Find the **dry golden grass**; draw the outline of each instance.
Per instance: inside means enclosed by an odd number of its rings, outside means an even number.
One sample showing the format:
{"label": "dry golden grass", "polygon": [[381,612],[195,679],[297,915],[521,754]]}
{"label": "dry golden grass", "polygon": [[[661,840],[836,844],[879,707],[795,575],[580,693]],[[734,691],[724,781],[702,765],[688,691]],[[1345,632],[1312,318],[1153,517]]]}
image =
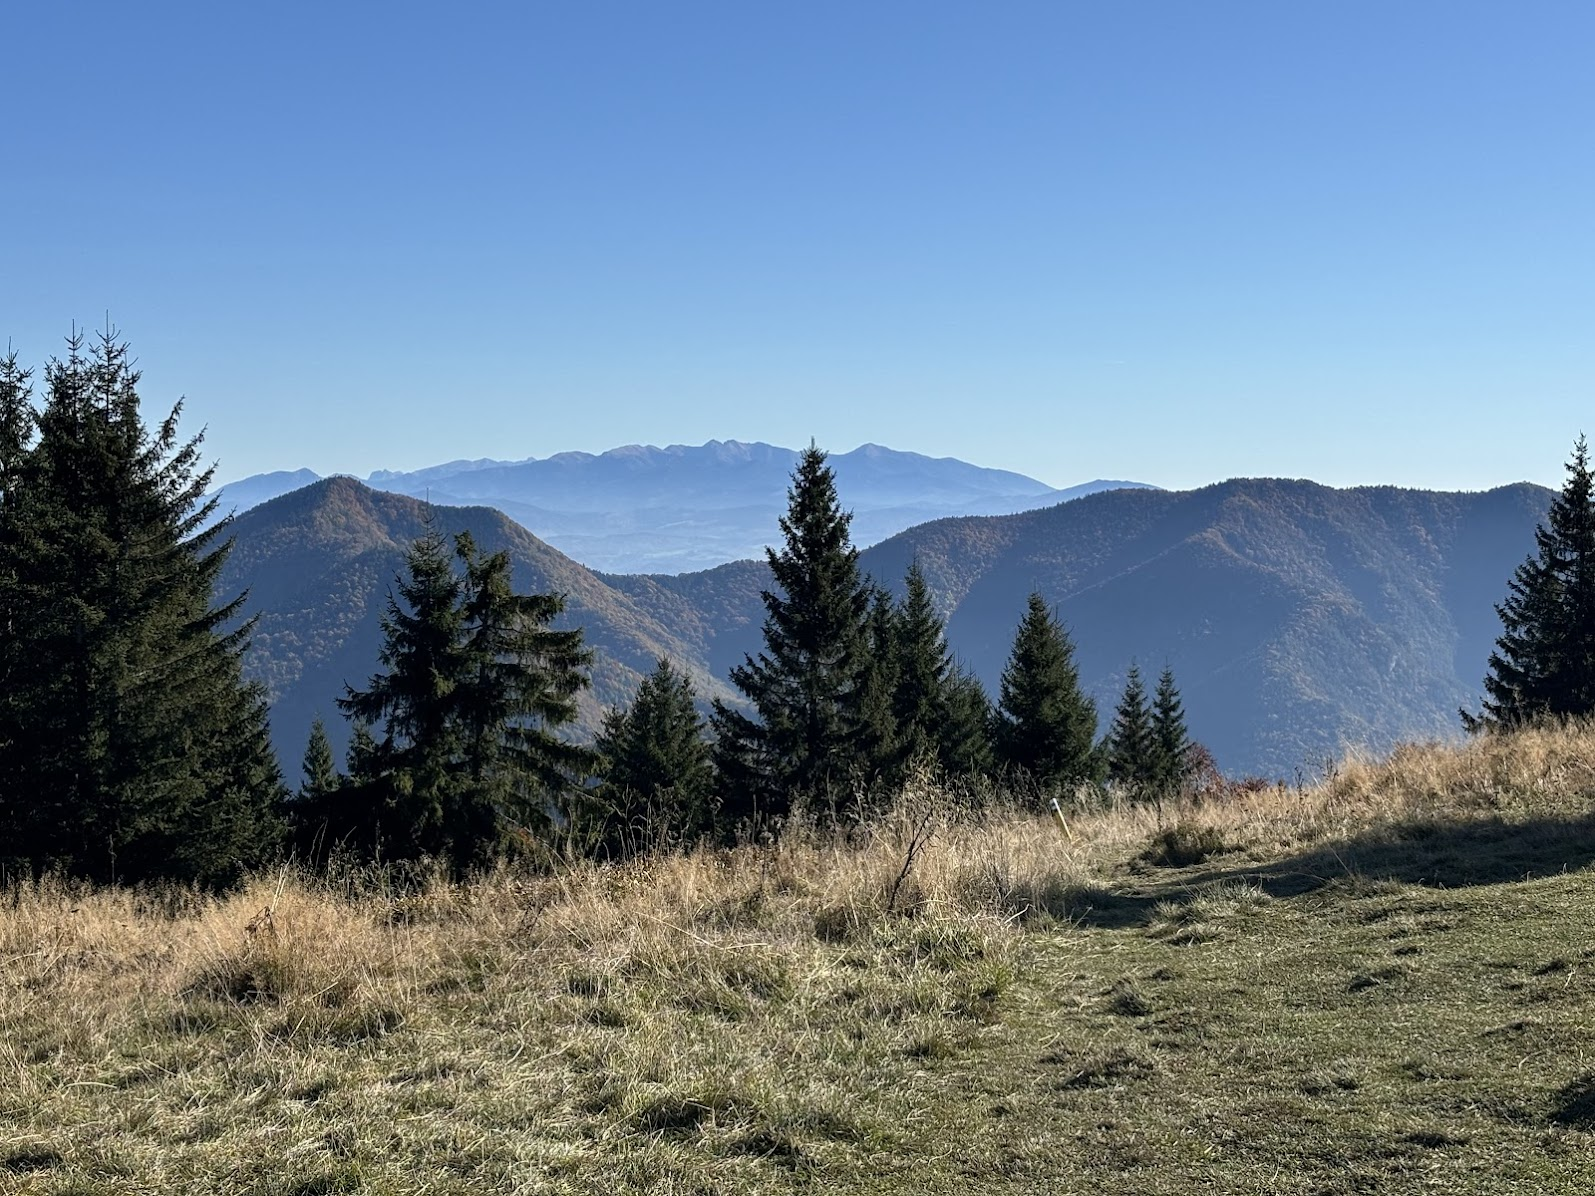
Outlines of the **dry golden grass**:
{"label": "dry golden grass", "polygon": [[1460,823],[1476,820],[1509,822],[1577,820],[1588,814],[1595,791],[1595,731],[1580,725],[1533,728],[1507,735],[1487,735],[1460,742],[1403,745],[1384,758],[1354,753],[1338,763],[1323,781],[1299,787],[1280,784],[1224,785],[1202,801],[1181,803],[1166,809],[1143,805],[1112,808],[1071,821],[1082,846],[1080,857],[1098,868],[1123,861],[1160,830],[1172,825],[1212,831],[1228,849],[1240,849],[1258,861],[1273,861],[1324,846],[1388,834],[1435,820]]}
{"label": "dry golden grass", "polygon": [[[1163,810],[1127,804],[1074,809],[1067,824],[1001,807],[971,812],[924,783],[913,784],[885,818],[849,833],[793,833],[777,844],[527,875],[505,871],[464,884],[264,874],[230,897],[82,889],[58,881],[11,888],[0,903],[0,1192],[174,1192],[763,1191],[804,1185],[859,1190],[955,1190],[1073,1175],[1069,1142],[1088,1132],[1041,1099],[1042,1045],[1075,1070],[1048,1090],[1092,1099],[1179,1076],[1170,1045],[1064,1046],[1087,1018],[1148,1019],[1158,1005],[1155,959],[1224,948],[1243,924],[1316,946],[1303,967],[1339,968],[1336,952],[1269,894],[1275,880],[1299,872],[1404,875],[1391,861],[1424,869],[1499,866],[1503,833],[1541,874],[1595,794],[1595,733],[1565,728],[1402,750],[1386,761],[1349,761],[1317,786],[1234,789]],[[1040,1118],[1011,1173],[962,1133],[975,1092],[1011,1132],[1014,1108]],[[1205,867],[1174,872],[1147,862],[1188,847]],[[1336,1044],[1307,1069],[1335,1092]],[[1365,874],[1360,900],[1394,900]],[[1245,1078],[1246,1056],[1229,1054],[1230,1082]]]}

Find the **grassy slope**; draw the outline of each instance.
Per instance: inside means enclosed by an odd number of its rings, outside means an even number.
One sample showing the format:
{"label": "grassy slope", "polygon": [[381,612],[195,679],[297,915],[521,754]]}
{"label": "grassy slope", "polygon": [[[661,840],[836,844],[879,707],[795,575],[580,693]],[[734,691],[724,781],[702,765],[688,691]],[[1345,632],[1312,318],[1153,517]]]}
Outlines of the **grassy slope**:
{"label": "grassy slope", "polygon": [[[1584,1192],[1595,1178],[1595,1067],[1587,1048],[1595,953],[1583,916],[1595,894],[1595,836],[1586,813],[1595,776],[1595,733],[1561,731],[1352,765],[1314,789],[1246,792],[1180,812],[1183,842],[1205,834],[1227,850],[1188,868],[1156,868],[1140,858],[1159,827],[1148,810],[1080,815],[1066,840],[1054,824],[1018,817],[939,821],[933,794],[911,793],[894,817],[850,844],[815,838],[735,854],[355,897],[270,876],[230,900],[14,890],[0,918],[0,1192],[892,1191],[1223,1192]],[[925,825],[936,833],[885,911],[910,838]]]}

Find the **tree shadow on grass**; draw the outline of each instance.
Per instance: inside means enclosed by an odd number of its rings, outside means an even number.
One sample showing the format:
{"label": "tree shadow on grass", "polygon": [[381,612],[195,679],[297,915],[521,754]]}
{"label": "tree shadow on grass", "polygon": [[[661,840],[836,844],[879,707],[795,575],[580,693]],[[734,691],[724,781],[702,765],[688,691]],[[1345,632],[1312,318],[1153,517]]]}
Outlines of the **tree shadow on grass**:
{"label": "tree shadow on grass", "polygon": [[1440,888],[1456,888],[1512,882],[1582,870],[1595,862],[1595,814],[1574,819],[1544,818],[1510,822],[1498,819],[1412,821],[1375,828],[1359,836],[1322,845],[1269,864],[1207,873],[1204,880],[1248,880],[1275,897],[1297,896],[1347,878],[1391,881]]}
{"label": "tree shadow on grass", "polygon": [[1126,929],[1143,926],[1150,920],[1154,907],[1167,896],[1160,893],[1130,893],[1113,890],[1103,886],[1090,886],[1073,892],[1067,912],[1068,920],[1078,925],[1095,929]]}
{"label": "tree shadow on grass", "polygon": [[1595,1125],[1595,1074],[1587,1074],[1564,1086],[1552,1099],[1552,1106],[1548,1119],[1553,1124],[1586,1130]]}

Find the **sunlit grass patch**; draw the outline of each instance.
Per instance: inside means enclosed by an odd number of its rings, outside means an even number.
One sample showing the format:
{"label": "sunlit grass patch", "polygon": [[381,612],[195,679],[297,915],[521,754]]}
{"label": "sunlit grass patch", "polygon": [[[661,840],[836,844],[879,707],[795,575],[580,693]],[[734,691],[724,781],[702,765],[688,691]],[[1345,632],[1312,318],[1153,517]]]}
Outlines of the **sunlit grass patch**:
{"label": "sunlit grass patch", "polygon": [[[1584,1048],[1595,991],[1595,948],[1585,935],[1595,843],[1585,830],[1595,738],[1573,728],[1347,764],[1318,786],[1256,787],[1163,810],[1080,801],[1066,825],[993,804],[976,811],[920,788],[875,823],[828,833],[809,826],[776,843],[526,874],[506,870],[459,883],[424,874],[262,875],[232,895],[94,890],[57,882],[12,887],[0,914],[0,1192],[913,1191],[1329,1192],[1347,1190],[1585,1192],[1595,1180],[1595,1086]],[[1200,847],[1201,862],[1148,859],[1171,833]]]}

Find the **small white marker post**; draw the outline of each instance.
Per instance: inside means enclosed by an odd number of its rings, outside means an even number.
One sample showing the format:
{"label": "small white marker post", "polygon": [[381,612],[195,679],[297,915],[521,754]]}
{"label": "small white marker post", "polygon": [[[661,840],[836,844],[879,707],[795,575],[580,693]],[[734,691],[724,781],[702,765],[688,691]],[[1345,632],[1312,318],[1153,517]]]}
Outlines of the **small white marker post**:
{"label": "small white marker post", "polygon": [[1066,819],[1057,798],[1053,797],[1050,802],[1052,810],[1060,826],[1066,835],[1072,838],[1067,823]]}

